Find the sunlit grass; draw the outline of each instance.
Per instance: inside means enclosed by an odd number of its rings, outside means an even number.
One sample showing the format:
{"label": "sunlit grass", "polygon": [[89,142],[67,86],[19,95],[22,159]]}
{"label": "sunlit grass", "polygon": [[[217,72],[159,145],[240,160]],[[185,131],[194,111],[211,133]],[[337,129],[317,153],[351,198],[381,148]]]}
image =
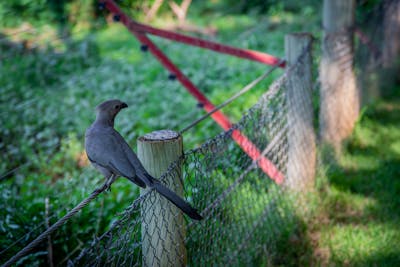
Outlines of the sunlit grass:
{"label": "sunlit grass", "polygon": [[140,44],[122,24],[117,23],[109,25],[108,27],[95,32],[95,41],[99,48],[100,53],[102,57],[111,59],[121,61],[121,64],[134,64],[140,62],[143,58],[143,54],[140,50]]}
{"label": "sunlit grass", "polygon": [[398,257],[400,249],[400,245],[398,241],[400,236],[398,225],[391,223],[377,223],[372,222],[361,225],[354,224],[342,225],[335,225],[331,227],[326,231],[321,234],[324,241],[321,245],[329,247],[331,251],[331,262],[339,265],[360,266],[375,266],[394,266],[398,265],[399,261]]}
{"label": "sunlit grass", "polygon": [[352,136],[348,141],[344,153],[339,159],[338,163],[328,171],[328,185],[322,193],[322,207],[321,212],[328,218],[325,223],[317,227],[321,233],[318,247],[329,248],[328,261],[335,265],[342,266],[398,266],[400,262],[400,202],[398,197],[400,193],[400,155],[398,151],[398,141],[400,137],[400,114],[391,112],[400,108],[400,100],[398,95],[391,99],[377,103],[365,111]]}

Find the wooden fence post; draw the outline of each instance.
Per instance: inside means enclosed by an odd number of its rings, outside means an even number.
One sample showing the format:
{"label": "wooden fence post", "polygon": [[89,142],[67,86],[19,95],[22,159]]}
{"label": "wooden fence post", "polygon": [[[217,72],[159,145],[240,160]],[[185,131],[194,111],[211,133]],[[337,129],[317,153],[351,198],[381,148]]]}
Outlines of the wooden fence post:
{"label": "wooden fence post", "polygon": [[286,88],[287,86],[287,96],[286,94],[288,113],[288,145],[289,143],[286,186],[291,189],[297,191],[305,189],[312,189],[314,185],[316,164],[316,141],[313,123],[312,84],[312,57],[311,53],[312,35],[305,33],[294,33],[285,36],[285,51],[287,62],[289,68],[293,67],[292,71],[288,74]]}
{"label": "wooden fence post", "polygon": [[[185,226],[185,222],[181,211],[177,208],[165,198],[153,191],[143,202],[141,207],[142,223],[142,242],[143,266],[186,266],[186,249],[184,245],[186,231]],[[154,177],[159,177],[167,171],[171,163],[176,162],[182,154],[183,150],[182,136],[175,132],[168,130],[163,130],[150,133],[139,138],[137,142],[138,148],[138,157],[147,171]],[[167,176],[165,181],[169,188],[179,195],[183,195],[183,186],[181,178],[181,165],[177,164],[171,174]],[[142,189],[140,194],[144,194],[148,189]]]}
{"label": "wooden fence post", "polygon": [[353,68],[354,47],[353,40],[354,17],[355,11],[355,0],[324,0],[323,5],[323,22],[324,34],[322,46],[323,50],[320,68],[321,89],[320,98],[320,133],[322,142],[332,145],[336,152],[340,151],[342,141],[349,136],[352,132],[359,114],[360,104],[360,97]]}

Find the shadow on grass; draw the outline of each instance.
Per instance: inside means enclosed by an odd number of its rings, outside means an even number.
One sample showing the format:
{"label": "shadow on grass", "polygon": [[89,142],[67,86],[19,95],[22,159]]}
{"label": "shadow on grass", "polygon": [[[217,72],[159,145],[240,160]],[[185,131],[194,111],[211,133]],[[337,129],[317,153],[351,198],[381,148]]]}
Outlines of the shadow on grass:
{"label": "shadow on grass", "polygon": [[326,227],[327,232],[332,256],[331,261],[340,266],[400,266],[400,248],[399,244],[400,232],[400,106],[399,95],[391,99],[377,104],[372,108],[366,111],[354,133],[346,145],[345,151],[338,161],[329,163],[330,167],[326,174],[329,183],[327,192],[323,197],[323,208],[329,219],[329,223]]}

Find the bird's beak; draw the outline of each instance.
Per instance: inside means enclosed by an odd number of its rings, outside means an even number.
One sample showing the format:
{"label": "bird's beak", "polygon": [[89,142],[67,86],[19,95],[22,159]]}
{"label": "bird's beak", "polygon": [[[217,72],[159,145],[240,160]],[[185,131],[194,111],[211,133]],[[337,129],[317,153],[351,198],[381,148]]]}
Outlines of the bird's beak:
{"label": "bird's beak", "polygon": [[128,106],[126,103],[122,102],[121,106],[121,110],[123,108],[127,108]]}

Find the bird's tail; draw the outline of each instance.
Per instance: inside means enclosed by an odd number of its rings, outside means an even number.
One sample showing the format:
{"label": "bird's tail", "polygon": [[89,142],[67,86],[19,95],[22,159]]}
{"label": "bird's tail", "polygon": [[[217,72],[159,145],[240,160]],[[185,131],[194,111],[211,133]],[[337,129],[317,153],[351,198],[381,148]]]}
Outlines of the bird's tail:
{"label": "bird's tail", "polygon": [[175,193],[158,181],[153,178],[153,182],[152,187],[158,192],[174,204],[191,218],[195,220],[199,220],[203,219],[201,215],[197,212],[197,210],[184,200]]}

